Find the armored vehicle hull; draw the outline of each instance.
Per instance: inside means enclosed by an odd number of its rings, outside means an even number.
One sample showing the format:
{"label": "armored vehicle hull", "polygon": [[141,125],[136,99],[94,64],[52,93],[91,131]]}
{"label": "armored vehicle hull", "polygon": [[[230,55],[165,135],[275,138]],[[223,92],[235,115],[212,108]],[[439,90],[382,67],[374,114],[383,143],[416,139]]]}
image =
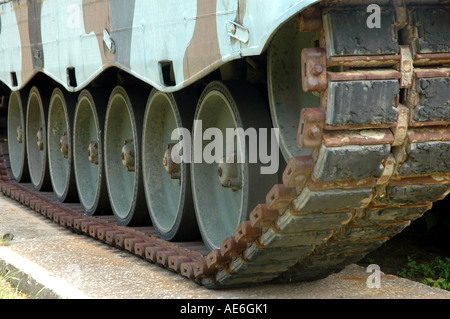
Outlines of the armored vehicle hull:
{"label": "armored vehicle hull", "polygon": [[151,1],[137,0],[60,0],[30,1],[0,1],[0,83],[7,138],[3,146],[2,193],[17,199],[63,226],[125,249],[210,288],[222,288],[268,282],[291,282],[321,278],[361,258],[404,229],[450,192],[450,1],[388,1],[208,0]]}

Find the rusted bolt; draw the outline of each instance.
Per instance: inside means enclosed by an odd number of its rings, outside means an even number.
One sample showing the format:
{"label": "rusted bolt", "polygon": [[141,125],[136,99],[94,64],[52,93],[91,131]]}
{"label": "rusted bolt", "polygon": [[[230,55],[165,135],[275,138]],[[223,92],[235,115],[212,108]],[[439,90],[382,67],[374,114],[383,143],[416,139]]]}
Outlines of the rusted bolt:
{"label": "rusted bolt", "polygon": [[37,145],[40,151],[41,149],[41,152],[44,148],[43,137],[44,139],[43,134],[43,128],[41,127],[38,131],[36,135],[36,139]]}
{"label": "rusted bolt", "polygon": [[312,138],[318,138],[320,135],[320,129],[316,126],[311,126],[313,127],[309,128],[308,132],[308,136]]}
{"label": "rusted bolt", "polygon": [[316,76],[319,76],[321,73],[322,75],[323,69],[322,65],[318,64],[314,64],[311,70],[311,73]]}
{"label": "rusted bolt", "polygon": [[89,161],[94,164],[98,165],[98,143],[95,141],[91,141],[89,144],[87,153],[88,155]]}
{"label": "rusted bolt", "polygon": [[227,188],[231,188],[233,192],[237,191],[242,188],[242,183],[241,179],[240,166],[237,161],[237,157],[235,153],[231,154],[231,155],[224,157],[222,161],[218,165],[218,174],[219,180],[222,186]]}
{"label": "rusted bolt", "polygon": [[23,141],[23,129],[21,125],[19,125],[16,132],[16,136],[18,143],[22,143]]}
{"label": "rusted bolt", "polygon": [[59,146],[60,150],[63,155],[64,158],[68,158],[68,139],[67,132],[64,132],[60,139]]}
{"label": "rusted bolt", "polygon": [[171,179],[180,179],[181,177],[181,165],[179,164],[180,160],[178,157],[175,162],[172,157],[172,150],[175,145],[174,143],[170,143],[172,144],[168,144],[167,148],[164,154],[163,160],[163,164],[167,173],[171,176]]}
{"label": "rusted bolt", "polygon": [[132,172],[136,171],[135,170],[135,160],[134,145],[133,140],[125,140],[121,152],[121,157],[123,165],[127,168],[127,171]]}

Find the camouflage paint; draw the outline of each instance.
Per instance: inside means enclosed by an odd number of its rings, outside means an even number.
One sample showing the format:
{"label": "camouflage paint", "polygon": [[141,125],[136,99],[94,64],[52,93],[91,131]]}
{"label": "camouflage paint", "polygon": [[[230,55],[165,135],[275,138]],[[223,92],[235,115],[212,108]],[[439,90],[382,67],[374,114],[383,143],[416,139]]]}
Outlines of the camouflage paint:
{"label": "camouflage paint", "polygon": [[[19,28],[18,19],[14,12],[14,8],[12,4],[13,3],[0,6],[0,18],[1,22],[0,27],[0,80],[10,87],[12,86],[10,71],[18,71],[24,68],[22,61],[21,34]],[[22,83],[22,74],[18,72],[17,77],[18,82]]]}
{"label": "camouflage paint", "polygon": [[95,34],[97,38],[98,45],[98,49],[101,53],[102,61],[103,66],[112,65],[115,59],[114,54],[109,51],[106,47],[103,40],[103,30],[106,29],[110,33],[112,29],[111,16],[110,1],[87,0],[83,0],[82,8],[83,12],[83,19],[85,32],[89,34],[91,32]]}
{"label": "camouflage paint", "polygon": [[97,40],[97,36],[94,32],[86,33],[83,16],[82,7],[82,0],[47,0],[42,3],[41,18],[41,30],[43,53],[45,60],[45,67],[43,71],[72,92],[73,88],[69,87],[67,81],[67,68],[72,67],[75,69],[76,80],[78,84],[87,84],[94,76],[102,71],[102,59]]}
{"label": "camouflage paint", "polygon": [[220,49],[217,37],[217,30],[215,13],[216,11],[217,3],[213,1],[203,0],[197,0],[197,8],[194,34],[185,52],[183,60],[183,74],[185,79],[193,77],[209,66],[214,66],[221,58]]}
{"label": "camouflage paint", "polygon": [[135,0],[116,0],[114,1],[110,1],[110,5],[112,24],[112,37],[117,48],[120,48],[115,55],[115,63],[126,69],[130,69],[131,43],[133,28],[133,23],[135,4]]}
{"label": "camouflage paint", "polygon": [[[37,72],[43,72],[70,91],[80,91],[105,69],[114,66],[120,68],[162,91],[175,91],[191,84],[229,61],[246,56],[261,54],[276,31],[283,23],[306,7],[319,0],[159,0],[155,1],[141,0],[12,0],[0,5],[1,20],[0,43],[0,81],[15,90],[22,88]],[[245,44],[232,37],[228,30],[231,22],[238,23],[248,30],[249,40]],[[161,64],[172,63],[175,80],[174,86],[165,86],[162,75]],[[74,68],[77,82],[77,87],[70,87],[67,82],[67,68]],[[115,44],[115,51],[111,53],[104,40],[105,29]],[[12,88],[11,72],[16,72],[18,85]]]}
{"label": "camouflage paint", "polygon": [[34,1],[28,7],[28,33],[29,33],[31,48],[30,46],[32,56],[34,69],[43,69],[44,65],[43,49],[42,45],[41,30],[41,19],[42,1]]}

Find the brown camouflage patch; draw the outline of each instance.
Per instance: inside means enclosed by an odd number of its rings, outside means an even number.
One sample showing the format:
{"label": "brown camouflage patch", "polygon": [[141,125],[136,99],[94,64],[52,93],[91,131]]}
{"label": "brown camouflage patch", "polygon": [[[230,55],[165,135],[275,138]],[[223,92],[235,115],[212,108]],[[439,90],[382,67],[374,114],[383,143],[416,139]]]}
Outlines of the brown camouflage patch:
{"label": "brown camouflage patch", "polygon": [[13,2],[13,5],[15,13],[19,31],[22,50],[22,83],[26,83],[32,76],[34,69],[34,65],[32,51],[33,50],[25,48],[32,48],[31,44],[29,30],[28,22],[29,12],[29,7],[32,5],[26,0],[18,0]]}
{"label": "brown camouflage patch", "polygon": [[82,6],[83,12],[83,16],[84,26],[86,34],[89,34],[90,32],[94,32],[97,38],[98,43],[103,65],[112,64],[114,61],[114,54],[110,52],[104,43],[103,38],[103,30],[106,29],[110,34],[112,31],[111,15],[110,0],[83,0]]}
{"label": "brown camouflage patch", "polygon": [[195,29],[193,36],[185,53],[183,64],[183,71],[185,80],[192,77],[199,77],[204,69],[211,69],[214,65],[221,61],[220,49],[217,36],[216,15],[216,1],[204,0],[197,0],[197,12]]}

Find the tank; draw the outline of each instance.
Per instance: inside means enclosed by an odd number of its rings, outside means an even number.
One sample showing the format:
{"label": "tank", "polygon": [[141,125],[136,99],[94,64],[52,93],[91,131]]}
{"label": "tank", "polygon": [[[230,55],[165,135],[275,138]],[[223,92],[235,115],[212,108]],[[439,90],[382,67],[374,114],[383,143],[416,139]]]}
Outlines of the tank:
{"label": "tank", "polygon": [[6,137],[2,154],[6,166],[1,181],[2,192],[63,226],[127,250],[209,288],[226,288],[267,282],[284,283],[318,279],[359,260],[405,228],[450,192],[450,1],[258,0],[54,0],[38,1],[12,0],[0,2],[0,89]]}

